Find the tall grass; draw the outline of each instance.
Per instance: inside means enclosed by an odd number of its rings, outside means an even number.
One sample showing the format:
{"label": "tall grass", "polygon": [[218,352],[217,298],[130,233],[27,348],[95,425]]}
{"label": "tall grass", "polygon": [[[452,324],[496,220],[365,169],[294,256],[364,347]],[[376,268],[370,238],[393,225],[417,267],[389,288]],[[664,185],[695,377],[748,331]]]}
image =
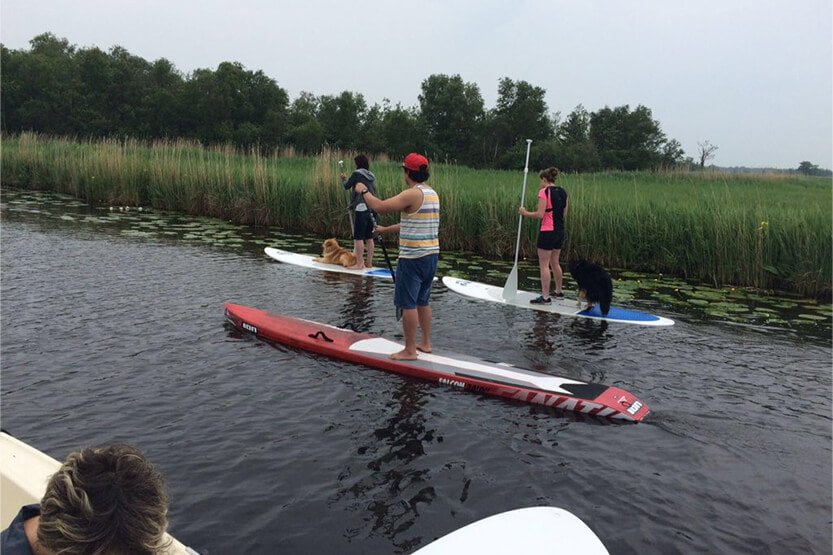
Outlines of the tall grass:
{"label": "tall grass", "polygon": [[[790,176],[675,172],[607,173],[563,175],[559,181],[570,195],[564,258],[586,257],[612,267],[668,273],[713,283],[786,290],[809,296],[831,296],[831,205],[831,180]],[[78,141],[25,134],[2,141],[2,181],[5,185],[70,193],[95,205],[143,205],[259,225],[270,225],[327,236],[348,237],[347,194],[339,184],[337,160],[344,159],[347,173],[352,167],[352,154],[327,150],[313,158],[296,157],[286,152],[265,156],[256,151],[242,153],[229,147],[205,148],[187,141],[158,141],[150,144],[131,140]],[[523,174],[520,168],[514,172],[479,170],[433,163],[430,183],[439,191],[442,206],[441,239],[443,249],[474,251],[487,256],[510,258],[514,251]],[[380,196],[388,198],[404,187],[400,162],[373,161]],[[522,255],[534,257],[538,221],[523,222]],[[530,171],[524,204],[531,209],[535,207],[539,179]],[[393,222],[396,216],[382,216],[384,222]]]}

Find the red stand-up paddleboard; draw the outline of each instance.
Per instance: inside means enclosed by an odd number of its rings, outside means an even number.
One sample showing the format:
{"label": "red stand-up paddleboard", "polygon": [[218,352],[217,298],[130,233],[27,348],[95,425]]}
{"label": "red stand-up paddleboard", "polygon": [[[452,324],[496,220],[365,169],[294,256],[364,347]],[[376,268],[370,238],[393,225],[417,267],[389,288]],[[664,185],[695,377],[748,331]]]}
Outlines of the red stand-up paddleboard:
{"label": "red stand-up paddleboard", "polygon": [[650,412],[648,406],[634,395],[620,388],[564,378],[467,356],[443,352],[419,353],[418,360],[404,361],[390,359],[389,355],[402,349],[401,344],[382,338],[303,319],[273,314],[258,309],[227,303],[224,308],[227,319],[237,328],[270,341],[336,358],[475,392],[540,404],[559,409],[619,420],[639,422]]}

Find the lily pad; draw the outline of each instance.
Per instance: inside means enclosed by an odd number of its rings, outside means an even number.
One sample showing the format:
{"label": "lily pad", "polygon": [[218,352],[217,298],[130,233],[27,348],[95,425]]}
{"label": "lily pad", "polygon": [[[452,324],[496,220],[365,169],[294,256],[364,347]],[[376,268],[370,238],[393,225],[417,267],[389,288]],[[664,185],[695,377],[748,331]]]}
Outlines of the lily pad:
{"label": "lily pad", "polygon": [[121,230],[121,234],[125,236],[132,237],[149,238],[157,236],[154,232],[149,232],[134,230],[126,229],[128,230]]}
{"label": "lily pad", "polygon": [[723,311],[728,312],[748,312],[751,308],[748,306],[735,303],[725,302],[720,302],[718,303],[713,303],[712,306],[714,309]]}
{"label": "lily pad", "polygon": [[829,317],[815,314],[810,314],[802,313],[797,316],[798,318],[806,320],[817,321],[822,321],[829,320]]}
{"label": "lily pad", "polygon": [[716,290],[696,289],[690,294],[694,297],[709,300],[721,300],[726,297],[722,291]]}
{"label": "lily pad", "polygon": [[731,318],[731,315],[727,312],[719,310],[715,310],[707,309],[706,312],[709,315],[721,318]]}

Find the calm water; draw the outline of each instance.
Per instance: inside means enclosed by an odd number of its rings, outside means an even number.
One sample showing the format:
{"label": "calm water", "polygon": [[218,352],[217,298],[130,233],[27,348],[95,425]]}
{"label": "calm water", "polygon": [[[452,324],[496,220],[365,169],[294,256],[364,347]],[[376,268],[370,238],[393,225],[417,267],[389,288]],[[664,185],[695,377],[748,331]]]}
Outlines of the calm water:
{"label": "calm water", "polygon": [[[223,322],[225,300],[398,338],[390,283],[307,271],[273,262],[261,253],[265,244],[314,253],[320,240],[181,216],[91,209],[67,198],[4,190],[2,206],[2,427],[58,459],[80,445],[134,442],[160,466],[172,491],[171,532],[185,543],[211,553],[407,553],[471,521],[514,508],[548,504],[565,508],[586,521],[612,553],[831,553],[831,356],[829,307],[784,297],[763,299],[647,276],[621,275],[619,305],[661,313],[678,321],[671,329],[640,328],[561,318],[467,300],[437,285],[433,293],[435,346],[580,379],[620,386],[641,396],[653,409],[645,424],[619,425],[455,390],[270,345],[231,330]],[[441,271],[501,284],[511,266],[444,253]],[[725,295],[717,316],[683,301]],[[523,265],[521,287],[534,288],[534,266]],[[633,285],[658,280],[653,290]]]}

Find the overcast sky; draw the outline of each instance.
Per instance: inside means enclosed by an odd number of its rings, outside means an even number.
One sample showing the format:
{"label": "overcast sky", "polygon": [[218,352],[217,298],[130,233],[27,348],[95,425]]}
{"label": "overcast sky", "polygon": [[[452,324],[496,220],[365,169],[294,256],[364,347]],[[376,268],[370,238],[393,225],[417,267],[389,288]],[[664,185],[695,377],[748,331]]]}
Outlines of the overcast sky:
{"label": "overcast sky", "polygon": [[719,147],[713,162],[722,166],[764,166],[794,168],[805,159],[826,168],[833,168],[833,11],[831,0],[500,0],[427,0],[404,2],[393,0],[290,1],[136,0],[2,0],[0,7],[0,39],[7,48],[26,49],[35,35],[48,31],[80,47],[96,46],[106,50],[117,44],[150,61],[166,57],[184,74],[199,68],[216,68],[221,61],[235,61],[273,77],[294,99],[303,90],[318,95],[350,91],[363,94],[370,105],[386,98],[407,106],[417,105],[421,82],[433,73],[456,74],[478,85],[488,108],[495,106],[499,78],[525,80],[546,90],[549,109],[567,115],[579,102],[591,111],[607,106],[642,104],[650,108],[667,136],[679,140],[688,155],[696,158],[698,143],[707,140]]}

